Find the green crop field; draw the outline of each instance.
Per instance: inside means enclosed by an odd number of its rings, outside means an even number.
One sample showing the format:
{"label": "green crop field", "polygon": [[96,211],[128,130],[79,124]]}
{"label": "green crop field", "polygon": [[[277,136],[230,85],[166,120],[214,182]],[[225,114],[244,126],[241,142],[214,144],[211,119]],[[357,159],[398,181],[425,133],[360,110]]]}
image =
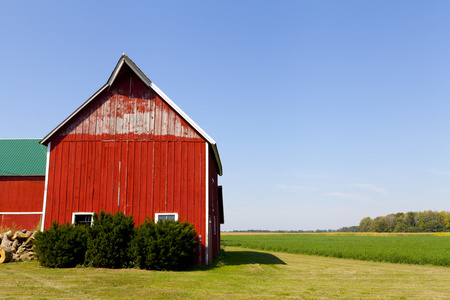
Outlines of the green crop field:
{"label": "green crop field", "polygon": [[423,235],[394,235],[396,234],[370,235],[340,234],[341,235],[318,234],[222,234],[222,241],[224,245],[279,252],[298,254],[303,254],[371,261],[425,265],[430,265],[450,267],[450,236],[446,235],[435,235],[431,234]]}

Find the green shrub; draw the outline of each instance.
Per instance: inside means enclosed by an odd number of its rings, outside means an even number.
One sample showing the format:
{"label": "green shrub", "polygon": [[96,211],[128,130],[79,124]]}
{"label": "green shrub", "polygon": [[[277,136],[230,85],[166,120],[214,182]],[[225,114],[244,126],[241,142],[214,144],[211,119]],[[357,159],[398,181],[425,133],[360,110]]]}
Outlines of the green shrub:
{"label": "green shrub", "polygon": [[76,265],[83,264],[86,251],[88,227],[84,225],[72,225],[66,224],[60,225],[55,222],[53,222],[50,228],[42,232],[36,232],[34,243],[35,247],[34,251],[41,266],[59,268],[75,267]]}
{"label": "green shrub", "polygon": [[120,212],[116,212],[114,215],[108,214],[103,211],[99,214],[101,215],[94,214],[93,220],[93,224],[89,232],[86,255],[86,265],[94,267],[109,268],[120,268],[128,266],[131,258],[129,254],[129,245],[134,234],[134,222],[132,216],[126,216]]}
{"label": "green shrub", "polygon": [[197,234],[192,224],[184,222],[170,220],[158,221],[156,224],[147,217],[144,223],[140,225],[132,242],[131,251],[135,266],[142,269],[163,270],[184,270],[192,266],[195,251],[197,244],[195,238]]}

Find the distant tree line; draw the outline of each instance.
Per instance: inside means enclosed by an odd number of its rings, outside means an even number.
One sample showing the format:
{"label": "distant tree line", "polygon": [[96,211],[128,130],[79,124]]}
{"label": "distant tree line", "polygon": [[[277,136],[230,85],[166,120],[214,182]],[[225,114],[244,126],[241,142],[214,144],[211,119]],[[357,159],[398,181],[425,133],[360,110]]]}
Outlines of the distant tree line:
{"label": "distant tree line", "polygon": [[322,233],[343,232],[358,232],[358,226],[353,226],[349,227],[343,227],[336,230],[331,229],[325,230],[318,229],[316,230],[255,230],[253,229],[249,230],[235,230],[232,232],[238,232],[259,233]]}
{"label": "distant tree line", "polygon": [[373,219],[367,217],[361,220],[357,230],[360,232],[446,232],[450,231],[450,212],[442,211],[440,212],[428,210],[421,212],[412,212],[391,214],[384,216],[379,216]]}

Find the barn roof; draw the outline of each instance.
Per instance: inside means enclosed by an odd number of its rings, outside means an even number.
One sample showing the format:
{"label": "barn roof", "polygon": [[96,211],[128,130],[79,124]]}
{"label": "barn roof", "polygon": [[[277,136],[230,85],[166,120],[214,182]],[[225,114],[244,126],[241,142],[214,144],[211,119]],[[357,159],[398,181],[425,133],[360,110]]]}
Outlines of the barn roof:
{"label": "barn roof", "polygon": [[220,175],[223,173],[222,166],[216,142],[204,131],[186,114],[145,75],[129,57],[123,54],[120,59],[106,84],[102,87],[58,126],[39,142],[42,144],[47,145],[51,137],[62,127],[67,123],[85,107],[95,99],[98,95],[112,86],[122,68],[126,65],[150,88],[154,90],[170,107],[174,110],[191,126],[210,144],[213,151]]}
{"label": "barn roof", "polygon": [[39,144],[40,139],[2,139],[0,142],[0,176],[15,176],[38,175],[45,175],[46,167],[46,155],[47,147],[43,145]]}

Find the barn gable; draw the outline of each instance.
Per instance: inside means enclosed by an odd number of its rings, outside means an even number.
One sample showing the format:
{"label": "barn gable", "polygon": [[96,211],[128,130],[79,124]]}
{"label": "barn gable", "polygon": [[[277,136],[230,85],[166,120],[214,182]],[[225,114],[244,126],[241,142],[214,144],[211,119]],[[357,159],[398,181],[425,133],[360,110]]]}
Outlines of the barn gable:
{"label": "barn gable", "polygon": [[[205,132],[153,83],[146,76],[127,56],[123,54],[106,84],[102,87],[81,106],[45,137],[41,140],[41,144],[46,145],[53,136],[58,134],[62,137],[67,135],[80,134],[89,135],[108,132],[120,135],[128,139],[131,135],[149,134],[155,136],[172,136],[176,138],[201,138],[208,142],[212,148],[219,175],[223,173],[222,166],[216,142]],[[127,94],[127,90],[132,89],[133,84],[140,87],[133,89],[136,103],[127,107],[121,107],[116,102],[121,100],[121,96]],[[94,113],[103,112],[101,121],[94,124],[93,120],[100,119]],[[157,97],[160,102],[142,101],[142,99],[152,99]],[[100,104],[94,105],[98,98],[104,96]],[[116,123],[111,123],[111,119],[119,116]],[[112,95],[116,95],[116,99],[108,99]],[[130,81],[124,82],[124,78],[131,78]],[[153,130],[156,128],[161,128],[159,132]]]}

